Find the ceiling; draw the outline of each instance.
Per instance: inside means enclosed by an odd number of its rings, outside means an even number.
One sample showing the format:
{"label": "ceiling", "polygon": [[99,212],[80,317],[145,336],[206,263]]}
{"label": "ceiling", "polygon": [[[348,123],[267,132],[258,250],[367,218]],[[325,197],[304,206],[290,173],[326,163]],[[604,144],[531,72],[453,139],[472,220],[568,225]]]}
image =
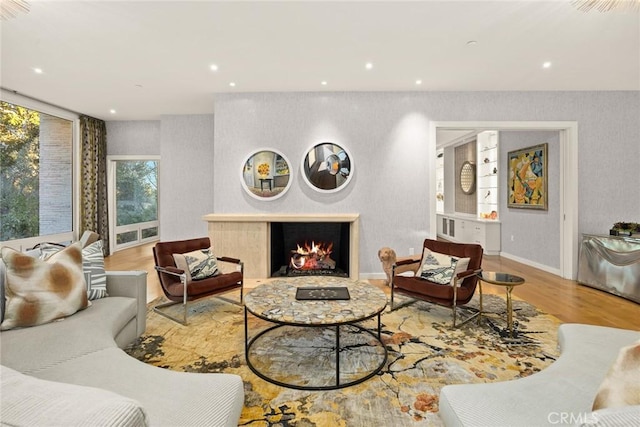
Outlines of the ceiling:
{"label": "ceiling", "polygon": [[[30,1],[30,12],[2,22],[0,82],[2,88],[105,120],[154,120],[165,114],[213,114],[215,94],[231,92],[346,91],[485,91],[640,90],[640,11],[580,12],[567,1],[513,1],[308,2],[118,1]],[[546,60],[552,64],[548,69],[541,66]],[[210,69],[212,64],[219,66],[217,72]]]}

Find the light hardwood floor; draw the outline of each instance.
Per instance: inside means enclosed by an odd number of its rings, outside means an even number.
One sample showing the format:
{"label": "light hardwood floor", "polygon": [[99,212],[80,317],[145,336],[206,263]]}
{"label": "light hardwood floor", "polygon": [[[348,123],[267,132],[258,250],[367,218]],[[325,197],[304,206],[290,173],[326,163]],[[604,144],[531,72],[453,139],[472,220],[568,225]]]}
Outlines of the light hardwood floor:
{"label": "light hardwood floor", "polygon": [[[500,271],[512,273],[522,277],[526,280],[525,284],[514,288],[513,295],[532,304],[541,310],[557,317],[564,323],[581,323],[640,330],[640,304],[588,287],[580,285],[575,281],[563,279],[554,275],[499,256],[484,256],[482,266],[485,271]],[[152,243],[117,252],[105,259],[106,270],[144,270],[148,272],[148,291],[147,300],[150,301],[162,295],[157,275],[155,271],[152,250]],[[504,288],[484,283],[483,287],[484,293],[504,294]],[[245,286],[249,288],[260,282],[259,280],[247,280]],[[384,280],[369,280],[376,285],[384,286]]]}

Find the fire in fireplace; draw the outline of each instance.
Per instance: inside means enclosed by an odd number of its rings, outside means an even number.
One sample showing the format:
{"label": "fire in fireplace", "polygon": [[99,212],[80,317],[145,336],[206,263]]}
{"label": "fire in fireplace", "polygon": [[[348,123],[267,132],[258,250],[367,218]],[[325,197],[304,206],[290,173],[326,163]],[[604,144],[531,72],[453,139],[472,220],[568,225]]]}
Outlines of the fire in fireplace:
{"label": "fire in fireplace", "polygon": [[271,269],[273,277],[288,276],[327,275],[349,277],[349,223],[327,222],[315,222],[311,223],[301,222],[272,222],[271,227]]}
{"label": "fire in fireplace", "polygon": [[317,243],[313,242],[309,245],[306,241],[303,246],[297,245],[297,249],[291,251],[292,253],[290,261],[290,266],[296,270],[334,270],[336,267],[336,263],[330,256],[332,252],[333,243],[326,244],[322,242]]}

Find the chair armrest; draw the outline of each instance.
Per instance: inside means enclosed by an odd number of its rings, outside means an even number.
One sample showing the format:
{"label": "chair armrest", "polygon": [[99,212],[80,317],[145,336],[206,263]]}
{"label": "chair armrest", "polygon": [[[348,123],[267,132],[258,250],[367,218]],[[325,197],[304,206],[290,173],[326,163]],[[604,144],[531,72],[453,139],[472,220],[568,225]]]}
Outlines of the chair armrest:
{"label": "chair armrest", "polygon": [[476,270],[467,270],[463,272],[460,273],[456,276],[457,280],[462,280],[475,275],[479,274],[482,270],[483,269],[478,269]]}
{"label": "chair armrest", "polygon": [[176,267],[169,266],[167,267],[155,266],[155,269],[160,272],[175,276],[181,276],[185,274],[184,270],[176,268]]}
{"label": "chair armrest", "polygon": [[392,267],[392,274],[393,276],[407,272],[411,271],[415,274],[420,266],[420,258],[417,259],[413,258],[407,258],[405,259],[397,260]]}
{"label": "chair armrest", "polygon": [[408,259],[404,259],[396,261],[395,266],[400,266],[407,265],[415,263],[419,263],[420,259],[421,258],[406,258]]}
{"label": "chair armrest", "polygon": [[107,292],[110,297],[125,297],[137,299],[136,332],[138,336],[142,335],[146,328],[146,309],[147,287],[147,271],[106,271],[107,285]]}
{"label": "chair armrest", "polygon": [[243,262],[239,259],[223,256],[220,257],[217,257],[217,260],[225,262],[233,263],[237,264],[241,264]]}

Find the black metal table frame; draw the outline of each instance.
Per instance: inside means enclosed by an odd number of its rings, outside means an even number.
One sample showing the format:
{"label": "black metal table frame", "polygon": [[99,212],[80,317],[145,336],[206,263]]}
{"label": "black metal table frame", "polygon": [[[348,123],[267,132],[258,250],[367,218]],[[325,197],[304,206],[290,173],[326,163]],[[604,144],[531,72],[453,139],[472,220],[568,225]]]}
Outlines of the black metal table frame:
{"label": "black metal table frame", "polygon": [[[278,322],[255,313],[249,310],[245,305],[244,312],[245,340],[245,358],[248,366],[257,376],[271,383],[284,387],[301,390],[317,391],[326,390],[334,390],[343,388],[362,383],[377,374],[384,366],[387,360],[388,354],[387,349],[381,339],[381,314],[386,307],[386,303],[377,313],[352,321],[327,324],[307,324],[292,322]],[[320,328],[326,328],[335,327],[336,331],[336,382],[335,386],[308,386],[285,383],[272,378],[264,374],[254,367],[249,358],[249,351],[253,343],[263,335],[273,330],[283,327],[284,326]],[[340,326],[351,326],[368,333],[372,336],[377,339],[384,351],[384,355],[380,364],[372,371],[366,375],[355,380],[344,383],[340,383]],[[249,340],[248,333],[248,311],[256,317],[277,325],[265,329]],[[377,335],[368,329],[356,324],[370,319],[377,316],[378,320]]]}

